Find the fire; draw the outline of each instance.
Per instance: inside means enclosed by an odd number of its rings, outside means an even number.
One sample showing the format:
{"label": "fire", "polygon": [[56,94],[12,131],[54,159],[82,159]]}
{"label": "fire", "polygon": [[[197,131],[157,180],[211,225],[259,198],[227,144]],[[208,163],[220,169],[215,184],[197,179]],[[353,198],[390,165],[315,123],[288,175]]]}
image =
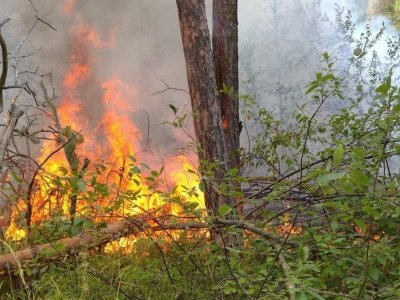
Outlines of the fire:
{"label": "fire", "polygon": [[79,37],[81,41],[84,40],[95,48],[100,49],[105,49],[114,47],[115,43],[115,38],[112,32],[110,31],[106,32],[105,37],[106,38],[101,38],[100,34],[95,31],[89,26],[81,26],[74,29],[74,36],[75,36]]}
{"label": "fire", "polygon": [[[111,31],[100,33],[86,24],[82,24],[82,17],[77,17],[79,24],[71,30],[71,45],[68,68],[61,83],[61,100],[57,107],[61,127],[78,137],[83,137],[83,141],[77,139],[74,145],[74,150],[79,161],[77,168],[81,170],[84,158],[90,160],[89,168],[81,178],[71,170],[63,150],[55,152],[62,142],[46,141],[43,146],[37,161],[48,160],[36,179],[30,202],[33,208],[32,223],[40,223],[55,215],[61,215],[69,221],[69,211],[72,192],[79,191],[77,201],[78,205],[76,216],[90,216],[92,220],[110,222],[154,208],[158,214],[173,214],[178,215],[184,213],[181,206],[168,202],[172,190],[173,196],[195,204],[204,209],[203,193],[199,190],[199,176],[194,172],[197,158],[180,155],[166,160],[164,170],[155,174],[145,170],[137,171],[140,164],[135,161],[134,156],[140,161],[147,156],[141,153],[142,135],[133,120],[132,113],[136,110],[137,90],[115,74],[108,78],[99,78],[94,70],[96,59],[95,51],[106,51],[115,46],[115,38]],[[26,201],[20,201],[18,209],[14,212],[13,221],[7,232],[7,237],[18,240],[25,236],[24,219],[18,212],[26,212],[27,205]],[[66,0],[64,7],[65,14],[75,15],[75,0]],[[82,182],[74,188],[69,184],[72,174]],[[99,191],[103,186],[109,189],[99,196]],[[114,207],[112,214],[107,214],[107,209],[110,205]],[[126,244],[126,240],[120,240],[120,245]],[[90,195],[97,195],[93,200]],[[159,190],[166,191],[160,194]],[[69,138],[64,134],[65,139]]]}
{"label": "fire", "polygon": [[122,165],[123,160],[129,155],[135,155],[135,149],[140,149],[139,141],[141,137],[136,125],[130,120],[130,114],[134,111],[126,99],[134,97],[135,91],[118,79],[114,78],[101,84],[104,91],[103,98],[102,99],[105,111],[101,123],[104,132],[111,149],[111,153],[107,160],[117,159],[119,164]]}
{"label": "fire", "polygon": [[180,194],[190,201],[198,203],[199,208],[205,208],[203,192],[199,190],[199,179],[200,175],[195,172],[196,168],[194,161],[196,161],[196,158],[191,158],[184,155],[179,155],[173,159],[169,160],[166,164],[166,169],[170,169],[169,175],[172,180],[176,186],[176,193]]}
{"label": "fire", "polygon": [[73,11],[75,7],[75,0],[66,0],[64,6],[64,12],[67,14],[71,14]]}

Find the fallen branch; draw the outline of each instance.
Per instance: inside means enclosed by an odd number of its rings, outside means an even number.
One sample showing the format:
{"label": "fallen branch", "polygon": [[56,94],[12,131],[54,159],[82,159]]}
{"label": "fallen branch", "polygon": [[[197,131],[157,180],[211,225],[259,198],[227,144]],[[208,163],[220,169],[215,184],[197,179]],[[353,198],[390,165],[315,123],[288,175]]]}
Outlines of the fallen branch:
{"label": "fallen branch", "polygon": [[[235,226],[242,229],[246,230],[261,236],[268,240],[270,240],[276,243],[281,244],[284,240],[280,237],[266,231],[261,228],[254,225],[248,222],[237,220],[233,220],[217,219],[215,224],[218,224],[226,226]],[[287,240],[286,244],[290,246],[296,246],[297,244]]]}
{"label": "fallen branch", "polygon": [[[97,232],[95,231],[80,234],[74,237],[61,239],[54,242],[44,244],[31,247],[12,253],[0,256],[0,272],[5,272],[10,269],[14,269],[21,263],[39,257],[49,258],[63,254],[78,252],[79,250],[92,248],[103,245],[109,242],[120,238],[127,235],[139,233],[137,227],[130,222],[118,222],[107,226],[106,228]],[[145,221],[137,219],[137,221],[145,222]]]}
{"label": "fallen branch", "polygon": [[0,256],[0,274],[16,268],[24,262],[37,258],[44,260],[67,254],[76,253],[82,250],[86,250],[100,247],[112,241],[114,241],[126,236],[137,235],[146,232],[154,232],[170,230],[207,230],[229,226],[233,225],[252,232],[274,242],[283,242],[280,238],[264,231],[260,228],[245,222],[230,220],[218,220],[212,224],[201,222],[169,223],[164,220],[161,222],[157,220],[155,226],[154,223],[155,218],[149,217],[148,212],[147,214],[139,215],[132,219],[110,224],[104,229],[97,231],[89,231],[70,238],[65,238],[49,243],[30,247],[13,253]]}

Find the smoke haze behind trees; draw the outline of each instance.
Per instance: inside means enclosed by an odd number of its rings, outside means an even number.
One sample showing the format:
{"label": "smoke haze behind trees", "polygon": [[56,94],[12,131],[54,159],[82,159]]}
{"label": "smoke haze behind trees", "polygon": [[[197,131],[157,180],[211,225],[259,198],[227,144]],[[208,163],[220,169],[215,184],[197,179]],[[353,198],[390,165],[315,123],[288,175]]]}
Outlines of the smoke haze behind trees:
{"label": "smoke haze behind trees", "polygon": [[[167,154],[174,154],[179,147],[183,147],[188,140],[182,133],[162,123],[173,120],[173,114],[168,105],[172,104],[180,109],[185,108],[184,112],[191,112],[188,97],[185,93],[169,91],[165,93],[152,96],[149,95],[166,88],[158,78],[164,79],[171,87],[187,89],[186,75],[175,1],[159,0],[146,1],[138,0],[99,1],[95,0],[76,0],[75,13],[69,15],[64,12],[64,1],[56,1],[36,0],[36,5],[43,18],[56,27],[58,31],[52,31],[40,24],[34,31],[25,50],[27,52],[41,48],[43,49],[25,62],[26,70],[33,70],[39,65],[41,75],[52,71],[58,97],[63,98],[58,87],[68,67],[71,42],[71,30],[77,25],[87,25],[92,27],[107,40],[111,30],[115,37],[115,46],[111,48],[89,50],[93,61],[94,76],[90,85],[81,88],[81,98],[85,100],[87,119],[95,118],[103,109],[97,100],[101,96],[99,81],[117,76],[138,91],[133,100],[136,110],[131,116],[142,132],[147,131],[147,116],[144,111],[150,115],[150,129],[151,147],[154,152],[160,151]],[[281,1],[273,0],[248,0],[239,2],[239,22],[241,91],[255,97],[261,105],[269,107],[283,118],[294,109],[296,104],[304,99],[304,87],[319,68],[321,53],[335,49],[331,38],[334,34],[333,28],[327,17],[332,21],[335,15],[334,1],[326,0]],[[33,13],[27,0],[2,0],[2,8],[0,18],[11,17],[13,21],[4,28],[4,34],[12,51],[29,26]],[[356,12],[355,19],[363,27],[366,21],[367,2],[344,1],[338,3]],[[211,9],[211,1],[207,0],[207,8]],[[145,146],[146,141],[142,140],[140,145]]]}

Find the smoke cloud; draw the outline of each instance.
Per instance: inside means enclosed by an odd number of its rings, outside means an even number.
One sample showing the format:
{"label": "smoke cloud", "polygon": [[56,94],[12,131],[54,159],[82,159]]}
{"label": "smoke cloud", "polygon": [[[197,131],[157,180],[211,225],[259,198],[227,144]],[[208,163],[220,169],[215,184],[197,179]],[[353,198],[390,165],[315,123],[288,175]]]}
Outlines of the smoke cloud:
{"label": "smoke cloud", "polygon": [[[81,54],[93,70],[89,83],[79,88],[79,96],[84,103],[85,111],[80,116],[86,119],[87,126],[95,128],[97,119],[107,108],[99,104],[103,93],[100,83],[117,77],[135,91],[134,96],[128,100],[135,109],[128,115],[136,124],[141,137],[140,143],[141,151],[149,145],[154,154],[163,153],[170,156],[189,141],[188,137],[182,132],[164,124],[165,121],[172,121],[174,116],[169,104],[179,108],[181,113],[191,113],[187,93],[174,91],[151,95],[166,88],[161,78],[171,87],[187,89],[186,75],[175,0],[144,0],[66,0],[60,1],[34,0],[35,5],[42,18],[58,29],[54,31],[39,23],[32,33],[24,48],[24,53],[42,49],[24,62],[24,68],[32,70],[38,67],[41,74],[52,72],[58,98],[63,100],[62,80],[73,60],[71,56],[74,38],[84,40],[84,33],[76,34],[76,27],[91,27],[99,34],[98,41],[105,44],[109,42],[113,46],[87,47],[82,43]],[[296,103],[303,98],[304,87],[320,66],[321,53],[329,49],[329,37],[332,33],[327,17],[334,17],[333,1],[327,0],[280,1],[274,0],[239,0],[240,53],[242,91],[256,97],[261,105],[269,107],[284,116],[288,107],[294,108]],[[11,50],[16,48],[19,40],[23,37],[30,25],[34,13],[28,0],[3,0],[0,18],[11,17],[12,21],[3,29]],[[210,17],[212,0],[206,0]],[[100,145],[104,140],[100,138],[96,140]],[[350,0],[348,8],[354,7]]]}

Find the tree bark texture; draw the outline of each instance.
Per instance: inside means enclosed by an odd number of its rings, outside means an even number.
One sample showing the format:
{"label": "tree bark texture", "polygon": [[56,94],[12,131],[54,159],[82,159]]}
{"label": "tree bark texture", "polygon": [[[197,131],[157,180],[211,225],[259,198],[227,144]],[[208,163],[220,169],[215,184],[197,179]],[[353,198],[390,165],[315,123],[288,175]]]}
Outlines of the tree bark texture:
{"label": "tree bark texture", "polygon": [[[219,94],[223,126],[229,157],[229,168],[237,168],[239,165],[240,130],[239,119],[239,107],[238,92],[239,88],[238,69],[238,12],[237,8],[238,0],[213,0],[213,35],[212,39],[213,45],[213,56],[217,87]],[[224,85],[230,88],[231,93],[225,93],[220,91],[224,89]]]}
{"label": "tree bark texture", "polygon": [[[217,181],[223,177],[228,168],[228,152],[224,134],[217,86],[216,82],[210,36],[207,22],[205,5],[204,1],[194,0],[177,0],[179,19],[186,65],[187,75],[192,107],[195,132],[200,147],[199,152],[199,158],[210,162],[217,161],[221,163],[215,175]],[[214,189],[210,185],[206,185],[205,200],[207,208],[211,210],[215,213],[219,206],[224,203],[233,204],[230,198],[225,199]]]}

